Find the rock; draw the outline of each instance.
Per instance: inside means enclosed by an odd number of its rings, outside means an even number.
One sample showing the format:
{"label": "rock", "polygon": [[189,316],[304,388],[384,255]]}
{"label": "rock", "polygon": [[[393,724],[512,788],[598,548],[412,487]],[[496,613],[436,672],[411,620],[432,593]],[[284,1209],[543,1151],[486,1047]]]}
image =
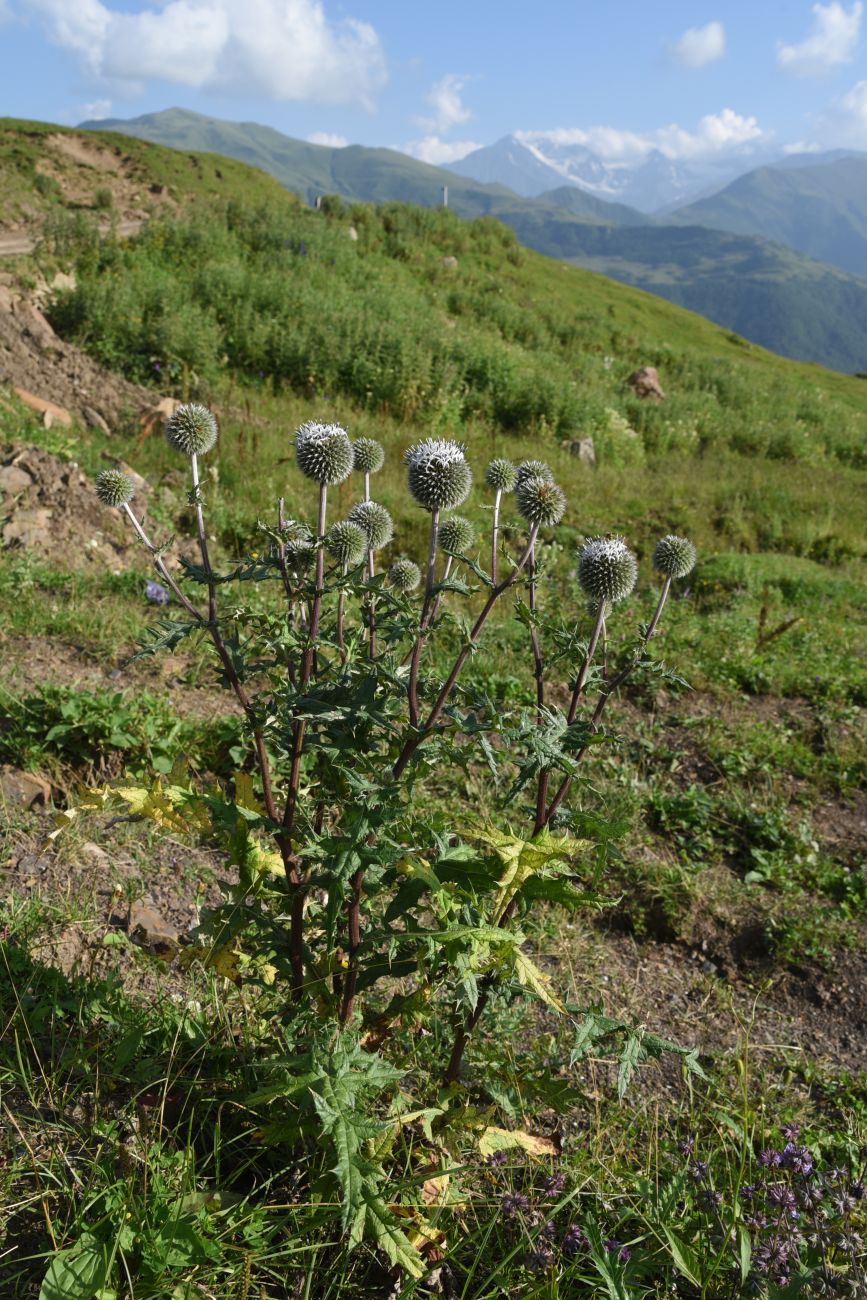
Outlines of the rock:
{"label": "rock", "polygon": [[53,511],[47,508],[37,508],[17,511],[3,529],[3,541],[6,546],[19,545],[42,550],[48,546],[53,515]]}
{"label": "rock", "polygon": [[33,479],[25,470],[13,464],[0,467],[0,493],[8,497],[12,497],[29,488],[33,485]]}
{"label": "rock", "polygon": [[20,387],[13,386],[13,390],[21,401],[30,409],[42,415],[47,428],[56,423],[68,428],[72,426],[72,417],[68,410],[33,394]]}
{"label": "rock", "polygon": [[653,367],[643,367],[629,375],[625,382],[640,398],[660,401],[665,399],[666,395],[661,386],[657,370]]}
{"label": "rock", "polygon": [[41,778],[5,764],[0,770],[0,801],[8,807],[30,809],[37,805],[47,805],[51,797],[51,787]]}
{"label": "rock", "polygon": [[348,231],[348,236],[351,241],[356,242],[359,238],[357,229],[353,226],[349,226]]}
{"label": "rock", "polygon": [[459,265],[457,257],[452,256],[446,256],[442,258],[441,264],[444,269],[453,270],[457,269]]}
{"label": "rock", "polygon": [[172,960],[177,953],[179,946],[179,931],[164,918],[148,897],[130,905],[127,921],[127,932],[132,942],[152,954],[165,960]]}
{"label": "rock", "polygon": [[178,400],[170,397],[166,397],[142,412],[139,420],[142,438],[150,434],[157,423],[168,420],[174,413],[179,404]]}
{"label": "rock", "polygon": [[54,277],[49,286],[51,290],[55,292],[72,291],[77,287],[77,280],[74,272],[66,273],[62,272],[58,272]]}
{"label": "rock", "polygon": [[89,406],[82,406],[82,412],[85,422],[89,428],[95,429],[100,431],[109,436],[111,431],[108,424],[99,412]]}
{"label": "rock", "polygon": [[567,445],[570,453],[578,458],[580,462],[590,465],[595,465],[596,461],[596,457],[594,443],[592,437],[587,437],[570,441]]}

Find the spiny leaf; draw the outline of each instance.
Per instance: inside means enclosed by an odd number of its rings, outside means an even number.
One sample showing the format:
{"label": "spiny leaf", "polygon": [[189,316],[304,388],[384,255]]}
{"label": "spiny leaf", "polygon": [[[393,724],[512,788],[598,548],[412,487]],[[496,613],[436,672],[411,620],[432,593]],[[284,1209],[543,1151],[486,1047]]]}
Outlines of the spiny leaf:
{"label": "spiny leaf", "polygon": [[531,1134],[522,1129],[508,1130],[490,1126],[485,1128],[478,1142],[480,1155],[486,1157],[500,1151],[520,1149],[535,1157],[554,1156],[559,1154],[556,1144],[549,1138]]}
{"label": "spiny leaf", "polygon": [[565,1007],[554,991],[549,979],[521,949],[515,948],[513,958],[515,976],[523,986],[530,988],[542,1002],[561,1013],[565,1013]]}

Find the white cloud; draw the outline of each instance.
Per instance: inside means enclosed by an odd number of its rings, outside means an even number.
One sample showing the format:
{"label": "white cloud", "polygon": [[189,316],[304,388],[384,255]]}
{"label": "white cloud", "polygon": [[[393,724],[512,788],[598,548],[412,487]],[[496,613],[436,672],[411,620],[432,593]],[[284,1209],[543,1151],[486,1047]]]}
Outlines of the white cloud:
{"label": "white cloud", "polygon": [[695,27],[686,31],[673,47],[672,52],[677,61],[690,68],[699,68],[722,58],[726,49],[726,39],[723,24],[718,21],[713,21],[702,27]]}
{"label": "white cloud", "polygon": [[791,45],[779,44],[777,57],[779,66],[798,76],[818,76],[853,61],[857,48],[864,5],[858,0],[848,9],[836,0],[830,3],[813,5],[814,24],[810,35],[800,44]]}
{"label": "white cloud", "polygon": [[101,99],[88,103],[82,104],[79,109],[76,120],[95,121],[102,120],[110,117],[112,108],[112,101],[108,99]]}
{"label": "white cloud", "polygon": [[797,141],[783,146],[783,154],[787,156],[790,155],[807,154],[820,152],[821,146],[814,142]]}
{"label": "white cloud", "polygon": [[726,107],[721,112],[703,117],[693,132],[674,124],[646,133],[637,133],[604,126],[587,128],[562,128],[546,131],[520,131],[515,133],[517,138],[527,145],[548,143],[560,147],[584,146],[606,162],[636,163],[656,149],[672,160],[699,159],[737,150],[768,138],[755,117],[745,117]]}
{"label": "white cloud", "polygon": [[325,132],[315,132],[307,137],[308,142],[314,144],[332,148],[343,148],[348,146],[349,142],[347,138],[335,133]]}
{"label": "white cloud", "polygon": [[469,120],[472,115],[463,103],[461,97],[467,78],[454,74],[447,74],[434,84],[425,100],[433,108],[433,114],[429,116],[419,116],[414,120],[422,129],[432,134],[444,134],[452,128]]}
{"label": "white cloud", "polygon": [[819,120],[817,134],[825,147],[847,147],[861,149],[867,148],[867,80],[861,80],[839,99],[835,101]]}
{"label": "white cloud", "polygon": [[459,141],[453,142],[445,141],[435,135],[429,135],[419,140],[411,141],[399,147],[401,151],[431,165],[438,166],[460,160],[470,153],[482,147],[481,143],[469,141]]}
{"label": "white cloud", "polygon": [[332,23],[326,16],[322,0],[156,0],[156,6],[131,13],[112,9],[100,0],[28,0],[29,8],[41,16],[51,41],[76,54],[94,76],[136,88],[152,78],[187,86],[262,94],[275,100],[332,103],[358,103],[369,108],[386,78],[385,58],[377,33],[369,24],[348,18]]}

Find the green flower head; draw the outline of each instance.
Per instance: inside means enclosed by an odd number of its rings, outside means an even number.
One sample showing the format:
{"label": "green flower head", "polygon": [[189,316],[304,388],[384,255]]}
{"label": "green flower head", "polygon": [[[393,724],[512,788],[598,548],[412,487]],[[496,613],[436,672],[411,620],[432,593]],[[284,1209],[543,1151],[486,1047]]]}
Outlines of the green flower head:
{"label": "green flower head", "polygon": [[579,582],[586,596],[595,601],[603,600],[613,603],[624,599],[633,590],[637,577],[637,562],[621,537],[597,537],[589,539],[579,551]]}
{"label": "green flower head", "polygon": [[352,508],[348,516],[348,521],[358,527],[365,536],[367,549],[374,551],[381,549],[389,543],[393,535],[393,524],[391,516],[386,508],[373,501],[359,503]]}
{"label": "green flower head", "polygon": [[520,463],[516,471],[515,486],[516,491],[524,481],[531,479],[540,479],[546,482],[554,482],[553,470],[544,462],[539,460],[527,460]]}
{"label": "green flower head", "polygon": [[419,585],[421,578],[419,566],[408,557],[401,557],[392,564],[388,571],[388,580],[391,586],[402,594],[408,594],[415,590]]}
{"label": "green flower head", "polygon": [[563,516],[566,505],[566,498],[561,488],[551,480],[540,477],[529,477],[519,481],[515,490],[516,503],[520,513],[529,524],[544,527],[551,527],[559,523]]}
{"label": "green flower head", "polygon": [[496,458],[490,462],[485,471],[485,484],[494,491],[511,492],[515,487],[517,472],[515,465],[510,460],[503,458]]}
{"label": "green flower head", "polygon": [[132,479],[120,470],[114,469],[105,469],[98,474],[95,481],[95,490],[98,498],[105,506],[119,508],[128,503],[134,497],[134,487]]}
{"label": "green flower head", "polygon": [[697,557],[695,548],[689,540],[675,535],[667,535],[658,541],[653,552],[653,567],[667,578],[678,579],[687,576],[694,567]]}
{"label": "green flower head", "polygon": [[217,421],[211,412],[205,406],[196,403],[180,404],[166,422],[166,436],[169,443],[174,449],[189,457],[206,454],[214,445],[218,435]]}
{"label": "green flower head", "polygon": [[364,436],[355,440],[352,445],[354,461],[354,469],[359,472],[366,473],[376,473],[382,468],[384,461],[384,449],[378,441]]}
{"label": "green flower head", "polygon": [[295,448],[297,465],[304,475],[321,485],[335,485],[346,479],[352,471],[354,463],[352,445],[345,430],[339,424],[326,424],[310,421],[300,426],[295,435]]}
{"label": "green flower head", "polygon": [[446,518],[440,525],[438,534],[440,546],[447,552],[455,554],[463,554],[467,552],[475,540],[475,531],[472,525],[465,517],[454,515]]}
{"label": "green flower head", "polygon": [[403,459],[408,471],[408,484],[410,492],[419,504],[429,511],[454,509],[463,503],[470,491],[472,484],[472,474],[464,453],[464,446],[454,441],[439,439],[427,439],[409,448]]}
{"label": "green flower head", "polygon": [[358,564],[367,550],[367,542],[366,535],[358,525],[348,520],[335,522],[329,529],[324,540],[325,549],[334,560],[342,565],[352,566]]}

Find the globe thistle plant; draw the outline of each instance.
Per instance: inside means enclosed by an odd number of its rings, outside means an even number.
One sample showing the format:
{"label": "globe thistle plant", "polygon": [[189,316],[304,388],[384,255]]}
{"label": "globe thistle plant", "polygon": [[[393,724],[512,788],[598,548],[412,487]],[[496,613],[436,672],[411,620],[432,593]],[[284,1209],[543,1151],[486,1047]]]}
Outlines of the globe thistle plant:
{"label": "globe thistle plant", "polygon": [[366,475],[379,472],[384,464],[384,449],[378,441],[364,436],[355,440],[352,444],[353,457],[355,470]]}
{"label": "globe thistle plant", "polygon": [[305,522],[291,519],[283,522],[280,527],[280,536],[286,553],[294,557],[308,557],[314,549],[314,538],[311,529]]}
{"label": "globe thistle plant", "polygon": [[400,557],[390,567],[388,571],[388,581],[393,588],[402,594],[408,594],[417,589],[421,580],[421,574],[418,564],[406,557]]}
{"label": "globe thistle plant", "polygon": [[346,519],[332,524],[325,537],[325,549],[331,557],[345,569],[360,562],[367,548],[367,536],[357,524]]}
{"label": "globe thistle plant", "polygon": [[303,474],[323,487],[338,484],[346,479],[352,471],[354,463],[353,447],[344,428],[337,424],[326,424],[310,421],[300,426],[295,435],[295,445],[296,461]]}
{"label": "globe thistle plant", "polygon": [[529,477],[519,481],[515,491],[516,502],[519,512],[531,526],[542,527],[551,527],[560,522],[565,511],[566,501],[565,495],[560,487],[551,480],[540,477]]}
{"label": "globe thistle plant", "polygon": [[504,458],[496,458],[490,462],[485,471],[484,479],[487,486],[498,493],[511,492],[515,486],[518,471],[512,461]]}
{"label": "globe thistle plant", "polygon": [[119,469],[105,469],[98,474],[95,481],[95,491],[100,502],[108,507],[121,508],[128,504],[134,496],[134,485],[132,479]]}
{"label": "globe thistle plant", "polygon": [[365,536],[368,550],[375,551],[382,549],[391,541],[393,534],[393,522],[390,514],[385,507],[374,501],[357,503],[348,514],[348,521],[358,527]]}
{"label": "globe thistle plant", "polygon": [[467,552],[475,540],[475,531],[469,520],[461,516],[450,516],[441,523],[439,529],[439,543],[443,550],[456,554],[463,554]]}
{"label": "globe thistle plant", "polygon": [[466,500],[472,485],[472,474],[465,457],[464,447],[455,441],[440,439],[427,439],[409,448],[403,459],[408,471],[408,484],[410,492],[419,505],[430,512],[455,509]]}
{"label": "globe thistle plant", "polygon": [[614,603],[619,602],[632,592],[637,578],[637,562],[621,537],[596,537],[588,540],[579,552],[579,582],[586,596],[592,600]]}
{"label": "globe thistle plant", "polygon": [[166,422],[166,436],[169,443],[174,449],[191,458],[205,454],[214,446],[218,435],[217,421],[213,415],[205,406],[196,403],[180,404]]}
{"label": "globe thistle plant", "polygon": [[657,541],[653,554],[653,568],[667,579],[679,579],[688,575],[692,570],[696,562],[696,549],[688,539],[671,534]]}

